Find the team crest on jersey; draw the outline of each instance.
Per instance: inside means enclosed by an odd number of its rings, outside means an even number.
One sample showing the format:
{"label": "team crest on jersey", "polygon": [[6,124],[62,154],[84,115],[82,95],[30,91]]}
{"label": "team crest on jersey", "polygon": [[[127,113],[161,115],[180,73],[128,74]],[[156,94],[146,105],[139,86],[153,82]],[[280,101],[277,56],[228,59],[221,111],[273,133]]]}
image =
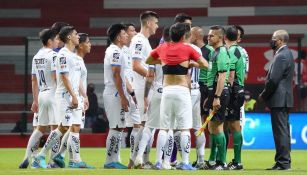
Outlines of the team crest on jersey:
{"label": "team crest on jersey", "polygon": [[120,55],[120,53],[113,53],[113,62],[118,62]]}
{"label": "team crest on jersey", "polygon": [[142,48],[142,44],[136,44],[135,47],[135,54],[139,54],[141,52]]}
{"label": "team crest on jersey", "polygon": [[65,57],[61,57],[60,60],[60,64],[66,64],[66,58]]}

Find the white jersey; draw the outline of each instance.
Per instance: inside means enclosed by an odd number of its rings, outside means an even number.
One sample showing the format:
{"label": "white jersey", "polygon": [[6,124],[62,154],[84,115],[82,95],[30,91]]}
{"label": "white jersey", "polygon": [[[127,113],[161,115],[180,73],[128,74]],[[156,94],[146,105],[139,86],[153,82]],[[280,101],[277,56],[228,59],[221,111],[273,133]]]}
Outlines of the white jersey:
{"label": "white jersey", "polygon": [[154,79],[152,87],[155,89],[153,90],[160,89],[160,87],[162,91],[163,85],[163,74],[162,65],[157,65],[159,64],[155,65],[155,79]]}
{"label": "white jersey", "polygon": [[[146,69],[148,69],[148,65],[145,64],[145,61],[148,56],[149,56],[152,49],[148,39],[143,34],[139,33],[133,37],[130,45],[130,49],[131,55],[133,60],[139,60],[141,61],[141,65]],[[144,89],[145,87],[145,78],[136,72],[133,72],[133,89]]]}
{"label": "white jersey", "polygon": [[79,63],[81,67],[81,79],[83,87],[85,91],[86,94],[87,90],[87,69],[84,62],[83,58],[77,55],[76,54],[77,60]]}
{"label": "white jersey", "polygon": [[55,62],[56,54],[58,54],[51,49],[49,48],[41,48],[38,52],[33,58],[32,63],[32,75],[35,75],[37,78],[38,85],[40,93],[41,91],[50,90],[55,90],[56,86],[56,84],[52,76],[53,71],[55,71]]}
{"label": "white jersey", "polygon": [[[198,89],[199,87],[198,80],[199,82],[199,75],[200,71],[199,68],[198,68],[193,67],[189,69],[189,72],[191,76],[191,88],[194,89]],[[190,46],[196,50],[201,56],[202,54],[201,49],[195,45],[194,44],[190,44]]]}
{"label": "white jersey", "polygon": [[240,47],[242,48],[244,55],[245,53],[246,59],[246,70],[245,70],[247,74],[249,71],[249,56],[247,52],[243,47],[239,46]]}
{"label": "white jersey", "polygon": [[125,76],[128,80],[131,85],[133,81],[133,75],[132,62],[131,53],[129,49],[129,47],[125,46],[123,48],[123,52],[125,60]]}
{"label": "white jersey", "polygon": [[111,88],[112,90],[116,90],[115,83],[114,81],[112,67],[115,66],[120,66],[121,68],[120,75],[122,80],[123,90],[126,91],[125,78],[125,60],[123,52],[123,50],[117,46],[113,44],[112,44],[106,49],[105,53],[104,62],[104,83],[106,88]]}
{"label": "white jersey", "polygon": [[65,47],[59,51],[59,52],[56,59],[57,82],[57,86],[56,93],[60,93],[67,92],[67,90],[64,85],[62,78],[60,78],[60,75],[63,74],[68,74],[68,77],[71,84],[72,88],[75,93],[75,94],[79,94],[79,85],[81,77],[81,67],[80,63],[77,58],[76,55]]}

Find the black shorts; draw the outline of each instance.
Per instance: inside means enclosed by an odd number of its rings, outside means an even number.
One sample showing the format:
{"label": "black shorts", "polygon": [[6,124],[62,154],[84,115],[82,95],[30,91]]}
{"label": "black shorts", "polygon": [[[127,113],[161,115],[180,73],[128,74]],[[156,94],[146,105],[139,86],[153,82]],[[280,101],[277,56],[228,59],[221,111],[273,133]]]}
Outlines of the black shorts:
{"label": "black shorts", "polygon": [[[201,116],[208,116],[209,114],[209,107],[207,101],[208,97],[208,91],[207,84],[206,86],[203,82],[199,82],[199,88],[201,96],[200,102]],[[206,104],[203,103],[205,103],[206,101]]]}
{"label": "black shorts", "polygon": [[231,89],[230,100],[228,107],[228,111],[227,112],[228,114],[226,118],[227,121],[237,121],[241,119],[241,107],[243,106],[244,102],[244,87],[238,85],[234,85]]}
{"label": "black shorts", "polygon": [[[228,87],[224,87],[224,88],[220,97],[220,103],[221,107],[220,108],[217,112],[213,117],[211,120],[213,121],[217,121],[224,122],[226,118],[225,119],[225,114],[230,98],[229,90]],[[212,110],[213,108],[212,106],[214,98],[215,92],[216,91],[215,88],[208,88],[208,92],[209,96],[208,97],[208,104],[210,109]]]}

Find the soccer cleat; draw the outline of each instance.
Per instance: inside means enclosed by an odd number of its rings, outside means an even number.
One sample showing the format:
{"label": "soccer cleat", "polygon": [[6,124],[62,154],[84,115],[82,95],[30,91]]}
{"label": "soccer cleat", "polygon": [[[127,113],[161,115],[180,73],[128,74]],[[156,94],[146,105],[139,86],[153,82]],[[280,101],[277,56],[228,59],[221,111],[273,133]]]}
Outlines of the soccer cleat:
{"label": "soccer cleat", "polygon": [[135,159],[134,164],[134,169],[141,169],[142,167],[142,157],[137,156]]}
{"label": "soccer cleat", "polygon": [[107,169],[128,169],[128,167],[118,162],[110,162],[112,163],[104,164],[104,168]]}
{"label": "soccer cleat", "polygon": [[173,167],[176,167],[178,164],[177,160],[174,161],[169,164]]}
{"label": "soccer cleat", "polygon": [[232,162],[230,162],[227,166],[229,170],[243,170],[243,165],[240,163],[235,162],[235,161],[233,158]]}
{"label": "soccer cleat", "polygon": [[197,169],[195,168],[190,164],[184,163],[183,162],[179,168],[178,166],[178,169],[183,170],[189,170],[193,171]]}
{"label": "soccer cleat", "polygon": [[38,157],[34,157],[34,160],[32,164],[32,168],[45,168],[43,169],[47,168],[46,161],[45,162],[45,157],[43,156],[36,156]]}
{"label": "soccer cleat", "polygon": [[54,163],[60,167],[61,168],[65,168],[65,162],[64,157],[63,157],[59,154],[57,155],[53,158]]}
{"label": "soccer cleat", "polygon": [[174,170],[175,168],[176,167],[172,167],[169,162],[163,161],[162,165],[162,169],[169,170]]}
{"label": "soccer cleat", "polygon": [[162,168],[162,163],[158,162],[156,164],[152,166],[152,169],[159,170],[163,169]]}
{"label": "soccer cleat", "polygon": [[154,165],[150,162],[149,161],[147,162],[142,165],[142,169],[152,169],[152,168]]}
{"label": "soccer cleat", "polygon": [[86,164],[86,163],[82,161],[80,162],[70,162],[69,164],[69,168],[84,168],[89,169],[93,169],[96,167],[91,166]]}
{"label": "soccer cleat", "polygon": [[27,158],[24,160],[23,161],[19,166],[20,169],[26,169],[28,167],[29,163],[29,159]]}
{"label": "soccer cleat", "polygon": [[48,163],[47,168],[61,168],[55,163]]}
{"label": "soccer cleat", "polygon": [[209,169],[206,163],[204,162],[199,162],[201,163],[197,163],[194,167],[199,170],[204,170]]}
{"label": "soccer cleat", "polygon": [[206,164],[205,168],[206,166],[206,170],[212,170],[216,164],[216,162],[214,161],[205,161],[205,166]]}
{"label": "soccer cleat", "polygon": [[213,170],[229,170],[226,164],[223,163],[219,161],[217,161],[217,163],[210,169]]}

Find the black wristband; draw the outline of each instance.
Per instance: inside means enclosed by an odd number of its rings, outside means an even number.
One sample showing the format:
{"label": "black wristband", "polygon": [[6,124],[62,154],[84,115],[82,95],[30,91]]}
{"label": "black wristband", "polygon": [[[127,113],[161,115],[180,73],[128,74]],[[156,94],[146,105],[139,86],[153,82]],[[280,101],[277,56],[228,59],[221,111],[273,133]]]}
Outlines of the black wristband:
{"label": "black wristband", "polygon": [[135,96],[135,92],[134,91],[129,94],[133,97]]}
{"label": "black wristband", "polygon": [[219,99],[221,97],[215,94],[214,97],[215,98]]}

